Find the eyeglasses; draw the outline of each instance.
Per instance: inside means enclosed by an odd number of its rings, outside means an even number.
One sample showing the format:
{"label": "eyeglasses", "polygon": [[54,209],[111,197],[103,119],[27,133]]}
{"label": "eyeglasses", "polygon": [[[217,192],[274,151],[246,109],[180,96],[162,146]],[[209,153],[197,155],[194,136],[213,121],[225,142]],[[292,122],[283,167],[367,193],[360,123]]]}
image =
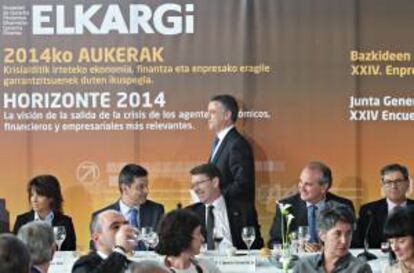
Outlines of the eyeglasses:
{"label": "eyeglasses", "polygon": [[397,187],[401,186],[404,182],[407,182],[407,180],[402,178],[394,180],[385,180],[383,181],[383,185],[388,188],[390,188],[394,186]]}
{"label": "eyeglasses", "polygon": [[191,188],[192,189],[193,189],[198,186],[208,181],[211,181],[210,177],[209,179],[207,179],[199,181],[192,183]]}

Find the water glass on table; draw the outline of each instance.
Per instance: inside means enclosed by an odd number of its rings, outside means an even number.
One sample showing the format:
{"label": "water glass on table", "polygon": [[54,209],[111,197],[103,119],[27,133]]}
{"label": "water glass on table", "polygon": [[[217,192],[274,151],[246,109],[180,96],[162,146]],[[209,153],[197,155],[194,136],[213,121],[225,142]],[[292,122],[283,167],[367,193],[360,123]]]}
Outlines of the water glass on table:
{"label": "water glass on table", "polygon": [[66,230],[64,226],[54,226],[53,229],[55,240],[57,246],[57,250],[60,251],[61,249],[62,244],[66,238]]}
{"label": "water glass on table", "polygon": [[298,237],[298,241],[299,245],[298,250],[299,254],[304,253],[305,251],[305,244],[310,238],[309,227],[307,226],[299,226],[298,229],[297,233]]}
{"label": "water glass on table", "polygon": [[254,241],[256,236],[254,227],[250,226],[246,226],[248,227],[243,227],[242,232],[242,239],[246,245],[248,249],[248,255],[250,255],[250,249]]}

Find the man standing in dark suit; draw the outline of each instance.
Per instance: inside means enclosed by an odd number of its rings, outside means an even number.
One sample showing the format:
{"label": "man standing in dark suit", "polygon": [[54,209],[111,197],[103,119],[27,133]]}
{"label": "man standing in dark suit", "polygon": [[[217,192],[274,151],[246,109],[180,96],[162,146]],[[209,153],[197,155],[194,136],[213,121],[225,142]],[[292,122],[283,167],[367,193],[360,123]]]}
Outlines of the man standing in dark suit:
{"label": "man standing in dark suit", "polygon": [[[386,242],[386,239],[383,234],[383,229],[385,221],[388,215],[394,211],[406,206],[414,205],[414,201],[410,199],[407,199],[406,195],[409,188],[409,173],[407,167],[397,164],[391,164],[383,167],[380,172],[382,188],[386,197],[366,204],[360,208],[357,228],[358,240],[358,247],[364,247],[364,239],[367,235],[367,241],[370,248],[380,248],[382,242]],[[370,228],[367,233],[368,223],[372,221]]]}
{"label": "man standing in dark suit", "polygon": [[[278,202],[280,204],[290,204],[289,212],[294,216],[294,218],[289,229],[296,232],[299,226],[308,226],[310,239],[305,246],[306,250],[312,252],[319,250],[321,246],[319,242],[316,217],[325,206],[326,202],[332,201],[344,204],[350,207],[354,213],[354,207],[352,201],[329,192],[329,190],[332,184],[332,173],[329,167],[322,162],[312,161],[305,166],[300,175],[300,180],[298,186],[299,192]],[[281,229],[281,213],[279,204],[276,209],[276,214],[273,221],[270,232],[270,240],[268,244],[270,248],[276,243],[280,243],[282,240]]]}
{"label": "man standing in dark suit", "polygon": [[111,209],[118,211],[129,221],[131,225],[137,228],[146,227],[151,227],[156,228],[164,212],[164,206],[160,204],[147,199],[149,191],[148,184],[148,174],[147,170],[140,166],[135,164],[127,164],[121,171],[119,177],[119,188],[121,195],[120,200],[104,208],[97,211],[92,214],[92,219],[98,214],[103,211]]}
{"label": "man standing in dark suit", "polygon": [[243,227],[250,226],[254,227],[256,235],[252,248],[258,249],[263,246],[263,240],[260,233],[260,229],[255,208],[249,203],[239,201],[222,195],[220,188],[221,178],[220,172],[216,166],[210,163],[201,165],[194,168],[190,171],[192,178],[192,188],[198,196],[200,202],[187,207],[198,215],[202,224],[202,232],[206,240],[208,249],[215,249],[214,237],[219,237],[224,239],[220,244],[229,246],[233,246],[239,249],[246,249],[246,246],[242,239],[241,235]]}
{"label": "man standing in dark suit", "polygon": [[129,252],[136,246],[135,242],[138,235],[135,228],[128,224],[128,222],[120,212],[113,210],[107,210],[98,214],[92,221],[91,226],[92,239],[96,250],[92,251],[88,254],[79,258],[73,266],[72,273],[123,273],[128,268],[129,262],[125,254]]}
{"label": "man standing in dark suit", "polygon": [[219,169],[222,175],[221,188],[222,192],[225,196],[236,200],[245,201],[254,204],[255,196],[255,180],[254,159],[252,150],[250,145],[244,137],[239,133],[235,127],[235,123],[238,116],[239,108],[235,99],[229,95],[218,95],[211,99],[208,106],[208,123],[209,129],[215,132],[216,136],[213,142],[209,162],[215,164]]}

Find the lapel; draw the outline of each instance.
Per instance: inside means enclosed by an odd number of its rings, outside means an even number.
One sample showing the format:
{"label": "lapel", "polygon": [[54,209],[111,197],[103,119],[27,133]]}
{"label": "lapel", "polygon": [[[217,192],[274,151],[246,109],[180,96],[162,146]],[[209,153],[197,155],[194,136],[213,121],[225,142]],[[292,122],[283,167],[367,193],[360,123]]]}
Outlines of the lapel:
{"label": "lapel", "polygon": [[226,145],[229,140],[230,139],[231,139],[233,135],[237,133],[236,128],[237,127],[233,127],[226,135],[220,145],[212,161],[211,160],[211,154],[209,160],[210,161],[213,163],[217,163],[221,155],[224,150]]}
{"label": "lapel", "polygon": [[372,212],[373,214],[374,219],[375,219],[377,215],[378,221],[382,225],[384,224],[386,219],[388,215],[388,205],[385,198],[383,199],[382,199],[379,205],[379,208],[375,211],[377,212]]}
{"label": "lapel", "polygon": [[299,202],[294,202],[298,205],[296,206],[294,206],[295,212],[293,212],[293,216],[294,214],[296,218],[295,220],[297,226],[295,227],[297,228],[300,226],[307,226],[308,224],[307,209],[306,202],[301,199],[300,200],[300,196],[298,196]]}
{"label": "lapel", "polygon": [[198,206],[194,207],[194,212],[199,218],[201,224],[202,230],[201,230],[204,237],[206,238],[206,233],[207,235],[206,228],[206,216],[205,211],[206,213],[206,208],[205,204],[201,203]]}
{"label": "lapel", "polygon": [[140,207],[139,212],[140,223],[140,227],[152,226],[151,219],[151,214],[149,210],[148,202],[144,202]]}
{"label": "lapel", "polygon": [[59,224],[60,220],[60,216],[59,214],[55,212],[53,218],[52,222],[52,226],[58,226],[60,223]]}

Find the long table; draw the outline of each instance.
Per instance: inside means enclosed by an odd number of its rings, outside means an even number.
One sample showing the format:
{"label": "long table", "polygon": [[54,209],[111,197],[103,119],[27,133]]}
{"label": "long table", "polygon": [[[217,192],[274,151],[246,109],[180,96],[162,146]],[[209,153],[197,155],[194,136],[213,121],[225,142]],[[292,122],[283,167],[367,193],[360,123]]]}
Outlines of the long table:
{"label": "long table", "polygon": [[[223,273],[243,273],[247,272],[266,273],[278,273],[282,271],[269,262],[268,258],[260,256],[258,251],[251,251],[250,256],[246,255],[241,255],[239,254],[246,254],[242,252],[237,252],[240,256],[230,257],[226,257],[225,255],[213,252],[208,252],[200,254],[199,257],[205,259],[210,259],[214,260]],[[78,252],[68,251],[60,251],[55,253],[55,255],[48,272],[51,273],[71,273],[71,269],[74,263],[82,254]],[[377,255],[378,259],[369,262],[374,273],[381,273],[381,269],[387,262],[388,256],[382,253],[378,250],[371,250],[371,252]],[[141,251],[134,254],[134,256],[128,257],[132,260],[138,262],[144,260],[154,260],[161,261],[162,258],[154,252],[141,252]],[[255,266],[245,266],[243,271],[240,271],[240,265],[236,264],[248,263],[249,259],[254,262]],[[351,252],[355,256],[363,251],[359,249],[352,249]],[[234,265],[228,263],[228,261],[233,261]],[[243,258],[237,258],[239,257],[245,257]]]}

